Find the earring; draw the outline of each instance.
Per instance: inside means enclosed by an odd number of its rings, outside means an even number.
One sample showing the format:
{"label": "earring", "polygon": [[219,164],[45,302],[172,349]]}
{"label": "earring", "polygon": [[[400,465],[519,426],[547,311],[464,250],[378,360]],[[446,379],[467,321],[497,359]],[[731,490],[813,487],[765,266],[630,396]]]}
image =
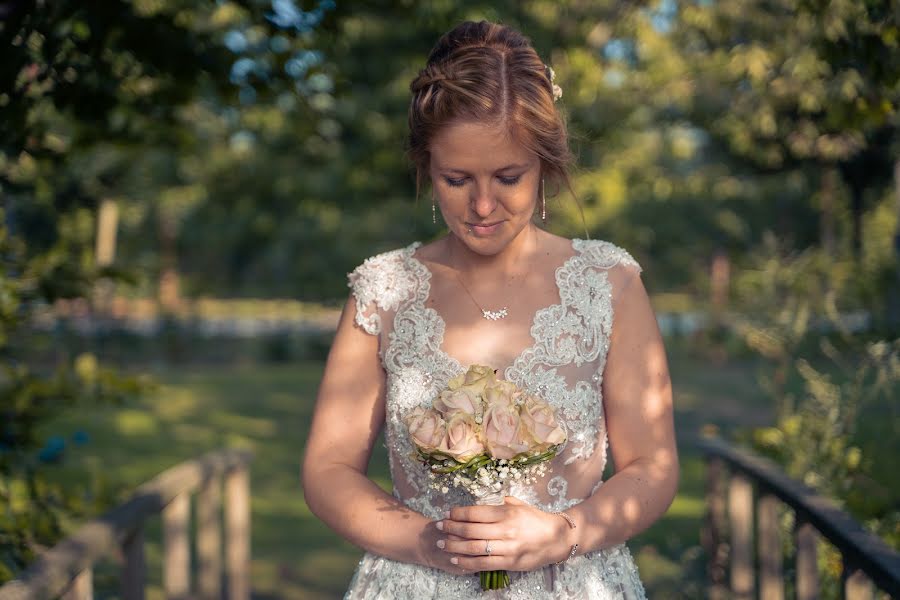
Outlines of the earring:
{"label": "earring", "polygon": [[541,212],[542,222],[546,223],[546,210],[545,187],[544,180],[542,177],[541,184]]}
{"label": "earring", "polygon": [[435,204],[434,195],[432,195],[432,218],[433,224],[436,224],[436,208]]}

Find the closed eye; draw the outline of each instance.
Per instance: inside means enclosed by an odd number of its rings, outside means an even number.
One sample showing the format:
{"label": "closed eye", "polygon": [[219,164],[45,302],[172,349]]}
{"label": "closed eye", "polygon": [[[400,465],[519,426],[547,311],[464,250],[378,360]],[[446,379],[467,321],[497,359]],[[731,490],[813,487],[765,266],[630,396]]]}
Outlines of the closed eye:
{"label": "closed eye", "polygon": [[447,184],[453,187],[462,187],[465,183],[465,178],[456,179],[448,177],[444,177]]}
{"label": "closed eye", "polygon": [[506,177],[502,176],[498,177],[499,181],[504,185],[511,186],[518,184],[521,178],[521,175],[510,177]]}

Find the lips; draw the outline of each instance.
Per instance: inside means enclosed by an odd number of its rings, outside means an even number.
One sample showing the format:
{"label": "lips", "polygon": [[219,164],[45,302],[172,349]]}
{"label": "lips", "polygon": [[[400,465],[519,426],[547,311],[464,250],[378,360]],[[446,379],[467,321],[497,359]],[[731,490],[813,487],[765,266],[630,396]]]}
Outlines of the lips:
{"label": "lips", "polygon": [[497,231],[502,224],[502,220],[501,222],[475,224],[477,223],[467,223],[472,233],[480,236],[489,235]]}

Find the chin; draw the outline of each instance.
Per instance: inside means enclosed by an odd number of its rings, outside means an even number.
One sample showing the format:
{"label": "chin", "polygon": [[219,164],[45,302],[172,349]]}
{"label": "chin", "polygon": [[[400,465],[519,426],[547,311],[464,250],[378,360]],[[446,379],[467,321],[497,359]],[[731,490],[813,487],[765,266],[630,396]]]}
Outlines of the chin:
{"label": "chin", "polygon": [[505,249],[512,241],[514,238],[508,235],[477,236],[469,233],[463,229],[462,235],[456,235],[462,243],[472,252],[485,256],[490,256],[498,253]]}

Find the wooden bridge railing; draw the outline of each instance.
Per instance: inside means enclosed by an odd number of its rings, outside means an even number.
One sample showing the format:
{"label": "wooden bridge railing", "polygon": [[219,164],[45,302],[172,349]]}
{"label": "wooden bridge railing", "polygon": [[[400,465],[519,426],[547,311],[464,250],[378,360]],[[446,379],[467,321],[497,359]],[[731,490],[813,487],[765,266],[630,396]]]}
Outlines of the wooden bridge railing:
{"label": "wooden bridge railing", "polygon": [[[249,452],[238,450],[221,450],[177,465],[140,486],[129,500],[87,524],[45,553],[20,577],[0,587],[0,600],[46,600],[62,596],[66,600],[90,600],[93,596],[93,567],[98,560],[110,556],[121,557],[120,585],[122,600],[144,600],[146,569],[144,551],[144,524],[149,519],[161,513],[163,526],[163,583],[166,596],[171,600],[184,600],[195,597],[200,600],[249,600],[250,521]],[[198,580],[195,593],[191,591],[190,505],[191,495],[196,495]],[[224,553],[225,595],[222,591],[223,549]],[[224,545],[222,531],[224,503]]]}
{"label": "wooden bridge railing", "polygon": [[[875,586],[895,598],[900,598],[900,554],[892,550],[878,537],[864,530],[859,523],[829,500],[784,474],[773,462],[732,447],[718,438],[707,438],[698,442],[707,462],[706,521],[703,534],[703,542],[708,558],[709,598],[784,600],[782,541],[780,537],[779,510],[781,502],[794,512],[795,586],[797,600],[812,600],[819,597],[817,546],[820,536],[838,549],[843,561],[843,595],[848,600],[871,600]],[[727,544],[724,537],[726,530],[729,536]]]}

